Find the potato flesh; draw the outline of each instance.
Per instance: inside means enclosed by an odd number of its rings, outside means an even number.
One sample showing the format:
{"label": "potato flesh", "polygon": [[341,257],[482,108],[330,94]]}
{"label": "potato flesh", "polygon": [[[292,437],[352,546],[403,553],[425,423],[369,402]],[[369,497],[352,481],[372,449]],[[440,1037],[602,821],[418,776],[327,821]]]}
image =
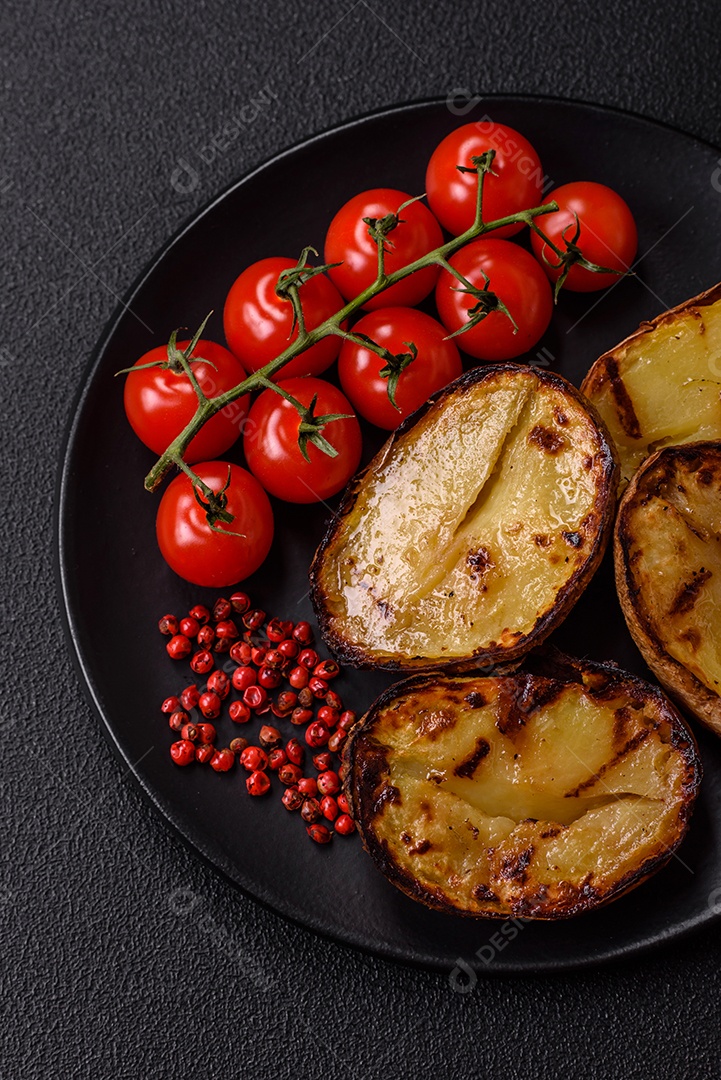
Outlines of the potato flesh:
{"label": "potato flesh", "polygon": [[627,482],[645,458],[665,445],[677,445],[699,440],[721,438],[721,300],[714,304],[693,309],[622,346],[617,360],[619,375],[631,400],[640,428],[641,438],[633,438],[624,428],[611,383],[605,379],[597,391],[584,389],[603,417],[619,450],[622,480]]}
{"label": "potato flesh", "polygon": [[[568,685],[560,696],[526,716],[522,726],[505,734],[499,729],[499,680],[472,680],[473,688],[480,688],[487,703],[478,708],[439,699],[436,716],[456,715],[455,725],[437,729],[432,739],[424,731],[435,724],[427,701],[411,695],[375,723],[372,737],[388,748],[388,783],[399,790],[399,799],[385,802],[372,827],[379,841],[387,845],[401,869],[432,891],[439,890],[456,909],[516,914],[525,895],[553,898],[589,885],[601,895],[673,842],[684,797],[686,764],[650,708],[634,706],[625,695],[598,703],[580,686]],[[480,738],[490,747],[470,777],[458,777],[454,771],[473,754]]]}
{"label": "potato flesh", "polygon": [[[344,620],[344,637],[362,641],[365,651],[378,657],[400,655],[452,658],[528,633],[541,615],[552,607],[562,586],[586,560],[595,537],[584,534],[583,522],[596,506],[600,470],[598,434],[587,413],[555,388],[540,383],[530,371],[520,377],[500,379],[492,391],[484,385],[482,393],[456,394],[432,420],[424,418],[396,446],[381,467],[364,483],[334,562],[337,577],[328,590],[330,611]],[[560,445],[551,454],[528,438],[537,427]],[[562,536],[571,533],[577,546]]]}
{"label": "potato flesh", "polygon": [[[714,485],[699,484],[695,474],[676,476],[678,483],[664,485],[660,491],[631,511],[632,516],[628,526],[633,533],[632,570],[636,585],[642,589],[645,616],[653,620],[653,630],[669,654],[692,673],[703,685],[716,694],[721,693],[721,485],[721,469]],[[697,579],[702,572],[711,574],[695,592],[694,601],[686,610],[678,610],[679,589]]]}

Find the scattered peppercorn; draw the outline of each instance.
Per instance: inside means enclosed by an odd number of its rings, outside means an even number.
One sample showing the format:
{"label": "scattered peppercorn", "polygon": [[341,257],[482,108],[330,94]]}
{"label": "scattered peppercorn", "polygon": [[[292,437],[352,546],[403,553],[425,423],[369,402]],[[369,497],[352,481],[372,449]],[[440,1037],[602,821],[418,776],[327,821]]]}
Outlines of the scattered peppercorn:
{"label": "scattered peppercorn", "polygon": [[329,769],[323,772],[318,776],[317,783],[317,788],[321,795],[335,795],[340,789],[340,783],[338,775],[335,771]]}
{"label": "scattered peppercorn", "polygon": [[268,766],[271,771],[277,771],[289,761],[285,750],[281,747],[276,747],[271,749],[268,755]]}
{"label": "scattered peppercorn", "polygon": [[197,620],[201,626],[205,626],[210,621],[210,612],[206,606],[199,604],[192,607],[189,612],[189,616]]}
{"label": "scattered peppercorn", "polygon": [[197,652],[193,655],[190,661],[190,666],[194,673],[199,675],[206,674],[212,670],[215,662],[212,653],[205,649]]}
{"label": "scattered peppercorn", "polygon": [[300,810],[301,816],[306,823],[311,824],[317,822],[321,815],[320,805],[317,799],[313,797],[305,798]]}
{"label": "scattered peppercorn", "polygon": [[226,772],[230,770],[235,763],[235,756],[232,750],[228,747],[217,751],[210,760],[210,764],[213,769],[218,772]]}
{"label": "scattered peppercorn", "polygon": [[305,621],[302,621],[297,623],[292,633],[293,638],[300,644],[306,646],[311,644],[314,639],[313,630],[309,623]]}
{"label": "scattered peppercorn", "polygon": [[315,721],[308,725],[305,734],[306,743],[312,748],[319,748],[325,746],[328,742],[330,736],[330,732],[326,725],[319,721]]}
{"label": "scattered peppercorn", "polygon": [[169,641],[166,646],[166,650],[171,659],[176,660],[181,660],[189,656],[192,650],[192,646],[190,641],[185,635],[175,634]]}
{"label": "scattered peppercorn", "polygon": [[353,833],[356,827],[354,822],[348,814],[344,813],[337,818],[334,824],[335,831],[342,835],[349,835]]}
{"label": "scattered peppercorn", "polygon": [[217,622],[215,629],[217,639],[225,639],[233,642],[238,638],[239,633],[235,623],[230,619]]}
{"label": "scattered peppercorn", "polygon": [[231,684],[229,677],[224,671],[217,670],[212,673],[208,679],[207,686],[208,690],[214,692],[219,696],[221,700],[225,700],[229,695]]}
{"label": "scattered peppercorn", "polygon": [[176,765],[185,766],[195,760],[195,748],[193,743],[188,740],[181,739],[171,744],[170,749],[170,754],[173,761]]}
{"label": "scattered peppercorn", "polygon": [[184,689],[180,696],[180,701],[184,709],[189,710],[195,708],[198,704],[200,692],[196,684],[192,684]]}
{"label": "scattered peppercorn", "polygon": [[304,798],[296,786],[289,786],[284,792],[281,801],[288,811],[296,811],[303,805]]}
{"label": "scattered peppercorn", "polygon": [[268,760],[266,753],[259,746],[249,745],[242,752],[240,756],[240,763],[248,772],[263,771],[267,768]]}
{"label": "scattered peppercorn", "polygon": [[323,817],[332,822],[338,817],[339,811],[337,800],[330,795],[325,795],[320,801],[320,809]]}
{"label": "scattered peppercorn", "polygon": [[302,771],[299,766],[289,762],[280,767],[278,771],[278,776],[281,783],[286,786],[290,786],[297,785],[302,778]]}
{"label": "scattered peppercorn", "polygon": [[211,720],[215,719],[220,715],[221,707],[221,700],[217,694],[211,691],[207,691],[199,696],[198,706],[202,714],[206,719]]}
{"label": "scattered peppercorn", "polygon": [[179,624],[177,618],[173,615],[167,615],[162,616],[158,623],[158,628],[161,634],[171,637],[177,635],[179,628]]}
{"label": "scattered peppercorn", "polygon": [[233,612],[240,615],[244,614],[250,607],[250,598],[243,592],[235,592],[230,597],[230,604]]}
{"label": "scattered peppercorn", "polygon": [[255,796],[260,796],[266,794],[270,789],[270,781],[266,773],[261,771],[255,771],[250,774],[246,780],[246,786],[250,795]]}
{"label": "scattered peppercorn", "polygon": [[297,781],[297,785],[302,794],[309,797],[315,797],[318,793],[318,785],[315,779],[311,777],[302,777]]}
{"label": "scattered peppercorn", "polygon": [[196,638],[200,629],[200,624],[197,619],[190,616],[188,616],[180,620],[179,627],[179,632],[187,637],[192,639]]}
{"label": "scattered peppercorn", "polygon": [[233,672],[232,679],[233,687],[240,692],[244,692],[249,687],[255,684],[257,680],[257,675],[255,670],[249,666],[240,666]]}
{"label": "scattered peppercorn", "polygon": [[172,731],[177,732],[181,731],[184,725],[188,723],[189,717],[187,713],[183,710],[178,710],[169,715],[169,726]]}
{"label": "scattered peppercorn", "polygon": [[305,757],[305,749],[297,738],[292,738],[287,743],[285,749],[289,761],[298,766],[302,765]]}
{"label": "scattered peppercorn", "polygon": [[237,723],[245,723],[249,721],[252,715],[251,711],[244,702],[235,700],[229,707],[229,713],[231,720]]}
{"label": "scattered peppercorn", "polygon": [[215,630],[209,625],[202,625],[197,635],[196,642],[201,649],[210,649],[215,639]]}
{"label": "scattered peppercorn", "polygon": [[227,599],[220,597],[215,602],[213,606],[212,613],[213,620],[217,623],[217,622],[225,620],[229,618],[232,612],[232,605]]}
{"label": "scattered peppercorn", "polygon": [[322,844],[326,844],[330,842],[332,838],[332,834],[328,828],[322,824],[313,824],[308,827],[306,831],[311,839],[317,843]]}
{"label": "scattered peppercorn", "polygon": [[338,729],[332,733],[328,741],[328,749],[333,753],[338,753],[341,749],[343,743],[347,737],[347,732],[341,729]]}
{"label": "scattered peppercorn", "polygon": [[[355,831],[347,797],[340,789],[347,766],[334,766],[348,731],[356,721],[356,713],[344,709],[342,698],[327,684],[341,673],[338,663],[332,658],[323,659],[313,645],[313,629],[307,621],[295,623],[275,617],[267,620],[265,611],[253,607],[249,595],[237,591],[228,598],[218,597],[211,609],[198,603],[182,618],[166,614],[158,622],[159,631],[168,638],[166,649],[172,659],[189,659],[191,671],[208,679],[203,691],[194,683],[163,701],[161,708],[171,728],[179,737],[170,747],[172,761],[183,767],[195,760],[221,773],[231,770],[237,758],[248,774],[245,785],[252,796],[264,795],[272,788],[271,776],[274,772],[283,786],[282,801],[286,809],[300,812],[312,840],[323,845],[332,839],[332,831],[320,821],[321,817],[334,825],[335,831],[345,836]],[[280,728],[263,722],[258,735],[259,745],[250,745],[246,738],[234,737],[228,746],[216,750],[217,728],[211,721],[220,718],[222,704],[235,691],[238,696],[227,704],[231,721],[242,724],[267,713],[304,729],[305,743],[312,749],[317,778],[302,775],[306,749],[299,737],[286,740]],[[190,712],[198,707],[204,721],[192,722]],[[230,654],[227,662],[216,659],[221,654]],[[270,693],[283,685],[287,686],[271,698]]]}

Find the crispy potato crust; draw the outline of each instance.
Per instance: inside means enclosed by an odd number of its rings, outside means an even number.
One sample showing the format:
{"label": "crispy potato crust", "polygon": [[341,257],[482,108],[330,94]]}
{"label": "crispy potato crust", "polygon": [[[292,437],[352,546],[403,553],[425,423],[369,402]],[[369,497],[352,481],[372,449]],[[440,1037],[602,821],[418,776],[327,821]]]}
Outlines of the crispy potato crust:
{"label": "crispy potato crust", "polygon": [[548,920],[575,916],[621,896],[661,868],[672,856],[686,832],[701,779],[701,767],[694,739],[677,711],[658,689],[610,665],[584,663],[547,650],[529,656],[526,671],[503,677],[424,675],[411,677],[386,691],[352,730],[345,747],[346,789],[364,846],[387,879],[414,900],[439,911],[477,917],[517,917]]}
{"label": "crispy potato crust", "polygon": [[626,485],[646,457],[665,446],[721,438],[721,283],[642,324],[631,336],[594,361],[580,389],[599,410],[619,451],[622,487]]}
{"label": "crispy potato crust", "polygon": [[325,640],[342,661],[360,667],[378,667],[402,671],[464,668],[513,662],[542,641],[569,612],[600,563],[611,532],[618,476],[615,452],[601,419],[575,388],[560,376],[513,363],[476,367],[434,396],[398,429],[366,469],[351,482],[311,565],[311,598]]}
{"label": "crispy potato crust", "polygon": [[615,533],[614,550],[617,590],[627,625],[647,664],[667,690],[717,734],[721,734],[721,492],[721,442],[703,442],[661,450],[647,460],[634,477],[620,504]]}

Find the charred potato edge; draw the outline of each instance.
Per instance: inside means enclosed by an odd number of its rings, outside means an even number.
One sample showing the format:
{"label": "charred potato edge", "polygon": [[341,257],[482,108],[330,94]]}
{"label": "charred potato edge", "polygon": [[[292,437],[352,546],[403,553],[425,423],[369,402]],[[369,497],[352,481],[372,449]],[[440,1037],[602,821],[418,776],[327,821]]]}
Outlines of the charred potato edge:
{"label": "charred potato edge", "polygon": [[612,348],[595,360],[581,384],[581,393],[590,397],[595,394],[608,382],[616,407],[620,424],[629,438],[642,438],[638,420],[631,400],[619,374],[618,365],[619,356],[633,343],[664,324],[673,323],[677,317],[711,305],[721,300],[721,282],[704,291],[661,313],[649,321],[642,322],[637,329]]}
{"label": "charred potato edge", "polygon": [[396,441],[413,427],[431,407],[459,389],[465,390],[499,374],[530,370],[526,365],[501,363],[479,366],[465,373],[432,396],[400,425],[365,468],[351,480],[313,558],[309,572],[311,602],[324,640],[340,661],[361,669],[382,669],[392,671],[466,671],[482,663],[501,664],[519,659],[544,640],[567,616],[600,565],[613,529],[619,474],[619,464],[615,445],[597,409],[581,392],[563,377],[554,373],[533,369],[540,381],[571,395],[589,414],[601,436],[601,452],[604,456],[605,479],[596,501],[602,504],[601,512],[594,511],[599,520],[595,544],[585,564],[573,573],[558,592],[552,608],[539,618],[533,628],[512,647],[476,650],[466,658],[433,658],[416,657],[405,660],[379,660],[367,654],[360,646],[349,643],[332,629],[333,620],[325,605],[325,595],[319,581],[319,574],[325,553],[333,541],[343,519],[353,508],[360,485],[377,460],[387,456]]}
{"label": "charred potato edge", "polygon": [[619,506],[614,535],[614,560],[616,587],[621,607],[630,633],[649,668],[670,694],[702,722],[721,736],[721,698],[707,687],[680,662],[670,655],[650,622],[645,608],[639,601],[639,592],[635,585],[628,556],[631,540],[629,533],[627,515],[628,506],[649,471],[653,469],[663,455],[691,458],[706,448],[713,448],[721,452],[721,441],[703,441],[663,448],[647,458],[633,476]]}
{"label": "charred potato edge", "polygon": [[343,752],[343,762],[346,775],[343,788],[350,804],[363,847],[386,878],[407,896],[429,908],[465,918],[505,919],[512,917],[549,921],[575,916],[610,903],[640,885],[668,863],[687,834],[702,776],[702,767],[695,738],[680,713],[659,688],[620,668],[612,662],[602,663],[573,658],[552,647],[544,646],[532,653],[516,674],[526,673],[545,676],[563,683],[577,683],[593,693],[601,694],[619,685],[630,685],[646,699],[654,699],[671,727],[671,745],[682,754],[686,767],[685,800],[680,815],[680,831],[675,843],[647,857],[644,863],[621,879],[603,896],[579,894],[558,905],[557,909],[539,914],[530,903],[523,902],[510,914],[492,911],[478,913],[461,910],[435,896],[398,865],[394,857],[376,837],[370,826],[371,815],[364,813],[359,789],[373,771],[373,764],[362,762],[360,778],[356,774],[356,748],[359,738],[373,723],[378,713],[399,694],[433,683],[438,676],[445,680],[471,678],[473,673],[443,672],[414,675],[395,684],[382,693],[349,733]]}

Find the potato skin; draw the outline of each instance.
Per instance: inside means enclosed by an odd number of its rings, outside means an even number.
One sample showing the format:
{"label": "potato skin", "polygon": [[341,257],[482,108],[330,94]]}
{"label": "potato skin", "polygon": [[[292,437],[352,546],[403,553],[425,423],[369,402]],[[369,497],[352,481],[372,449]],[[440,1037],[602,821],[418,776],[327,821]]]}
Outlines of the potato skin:
{"label": "potato skin", "polygon": [[[693,312],[697,309],[710,306],[721,300],[721,282],[699,294],[661,313],[649,321],[642,322],[637,329],[610,350],[600,356],[592,365],[581,386],[581,392],[592,400],[600,389],[608,382],[613,382],[618,360],[625,352],[631,344],[637,342],[656,329],[665,325],[672,325],[679,317]],[[629,435],[633,436],[638,424],[632,411],[625,414],[625,426]],[[623,415],[623,403],[617,400],[617,405]]]}
{"label": "potato skin", "polygon": [[[698,335],[705,334],[704,311],[721,302],[721,282],[661,313],[650,321],[645,321],[632,333],[611,349],[604,353],[593,363],[581,385],[581,391],[592,403],[601,402],[606,392],[611,396],[613,417],[608,422],[611,433],[627,445],[618,449],[621,469],[621,485],[619,494],[630,480],[636,469],[655,448],[637,415],[635,407],[625,382],[628,358],[638,346],[645,344],[649,355],[651,351],[650,342],[643,342],[657,331],[682,325],[689,316],[698,326]],[[700,428],[695,435],[680,436],[675,442],[681,443],[721,437],[721,420],[712,429]],[[608,413],[602,408],[601,413],[608,418]],[[665,439],[667,446],[673,440]]]}
{"label": "potato skin", "polygon": [[530,632],[518,637],[512,644],[499,643],[497,647],[474,649],[465,657],[445,657],[399,656],[380,659],[366,652],[362,646],[349,640],[337,628],[322,581],[323,566],[346,518],[352,512],[365,479],[377,465],[392,454],[396,443],[422,419],[431,407],[441,404],[453,394],[470,392],[487,380],[528,371],[528,366],[509,363],[476,366],[435,394],[400,425],[369,464],[351,480],[315,554],[309,572],[311,600],[323,638],[339,661],[363,669],[379,668],[401,672],[443,670],[460,672],[484,665],[502,666],[517,662],[533,648],[541,644],[568,614],[600,565],[612,534],[619,477],[618,457],[614,443],[598,411],[578,389],[561,376],[549,371],[533,369],[540,382],[568,396],[584,410],[599,433],[602,479],[597,492],[594,511],[595,542],[588,558],[581,568],[572,574],[557,593],[552,608],[540,615]]}
{"label": "potato skin", "polygon": [[569,657],[552,648],[543,647],[530,654],[519,677],[524,690],[543,698],[572,684],[580,685],[601,700],[624,692],[636,706],[643,701],[656,715],[658,724],[668,732],[668,743],[681,758],[683,770],[683,802],[679,809],[675,835],[659,845],[636,868],[618,877],[608,889],[598,889],[592,881],[558,881],[553,889],[533,888],[533,880],[526,895],[519,895],[510,905],[501,906],[482,896],[475,910],[453,902],[444,889],[430,887],[401,866],[387,841],[379,837],[374,826],[379,804],[388,798],[386,781],[388,748],[374,740],[373,730],[382,713],[411,691],[435,690],[438,686],[463,693],[476,684],[472,676],[421,674],[406,679],[385,691],[351,730],[343,753],[346,770],[345,791],[350,802],[363,844],[378,868],[391,883],[410,898],[434,910],[470,918],[519,918],[547,921],[573,917],[612,901],[642,884],[668,862],[686,834],[703,773],[695,740],[677,711],[659,689],[611,664],[590,663]]}
{"label": "potato skin", "polygon": [[676,482],[684,471],[697,471],[700,461],[721,476],[721,442],[707,441],[663,448],[648,458],[634,475],[620,503],[614,534],[614,561],[617,592],[628,628],[647,665],[668,692],[703,723],[721,736],[721,698],[700,681],[684,664],[670,654],[659,628],[669,617],[665,615],[657,619],[649,606],[649,599],[644,596],[635,572],[637,561],[637,539],[634,524],[634,513],[648,501],[664,482]]}

